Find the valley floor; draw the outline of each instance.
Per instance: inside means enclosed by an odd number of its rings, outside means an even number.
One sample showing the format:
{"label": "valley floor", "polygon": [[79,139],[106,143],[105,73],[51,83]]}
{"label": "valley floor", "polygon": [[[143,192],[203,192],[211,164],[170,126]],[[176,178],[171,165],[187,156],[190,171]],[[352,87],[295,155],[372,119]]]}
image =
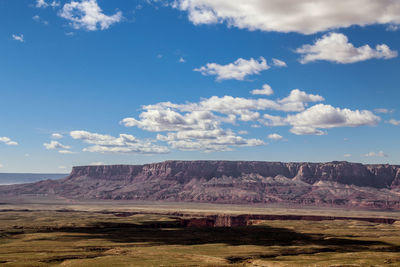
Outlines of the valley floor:
{"label": "valley floor", "polygon": [[[91,203],[79,204],[26,204],[0,204],[0,266],[7,266],[183,266],[400,266],[400,221],[390,224],[373,223],[355,220],[312,221],[290,220],[259,221],[253,225],[238,227],[183,227],[180,220],[182,211],[186,212],[185,216],[190,218],[190,212],[209,214],[224,213],[238,214],[244,212],[246,207],[226,206],[218,211],[217,206],[182,204],[161,204],[155,205],[150,203],[132,204]],[[319,215],[323,213],[348,216],[352,211],[339,211],[297,210],[297,214]],[[352,215],[399,218],[398,213],[358,211]],[[288,209],[265,209],[263,213],[290,214]],[[262,214],[259,206],[251,211]],[[169,213],[175,211],[175,215]]]}

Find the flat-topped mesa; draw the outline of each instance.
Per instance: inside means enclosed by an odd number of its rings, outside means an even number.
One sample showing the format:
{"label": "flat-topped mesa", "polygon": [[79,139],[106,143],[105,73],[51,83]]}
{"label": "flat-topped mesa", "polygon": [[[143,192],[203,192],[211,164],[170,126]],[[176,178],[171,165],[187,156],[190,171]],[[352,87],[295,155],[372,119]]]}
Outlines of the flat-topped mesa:
{"label": "flat-topped mesa", "polygon": [[97,166],[86,166],[74,167],[70,175],[67,179],[72,179],[78,177],[86,177],[96,179],[135,181],[137,182],[156,179],[171,180],[183,184],[195,179],[204,179],[206,182],[213,178],[228,177],[236,178],[245,175],[253,174],[265,177],[275,177],[279,175],[292,179],[303,181],[311,185],[321,181],[336,182],[342,184],[372,187],[377,188],[389,188],[395,186],[400,186],[400,166],[383,164],[375,165],[364,165],[359,163],[339,162],[335,161],[326,163],[293,163],[250,161],[166,161],[164,162],[140,165],[119,165]]}
{"label": "flat-topped mesa", "polygon": [[130,200],[219,203],[232,204],[262,204],[306,206],[310,205],[319,207],[334,206],[400,210],[400,166],[388,165],[365,165],[357,163],[341,162],[315,163],[294,163],[247,161],[167,161],[159,163],[136,165],[82,166],[74,168],[68,177],[58,180],[50,180],[27,184],[4,186],[0,186],[0,197],[7,199],[24,195],[44,197],[60,197],[65,199],[92,200]]}
{"label": "flat-topped mesa", "polygon": [[131,179],[139,174],[142,170],[142,165],[93,165],[91,166],[79,166],[73,167],[71,173],[66,179],[71,179],[79,177],[84,177],[96,179],[118,180],[122,180]]}

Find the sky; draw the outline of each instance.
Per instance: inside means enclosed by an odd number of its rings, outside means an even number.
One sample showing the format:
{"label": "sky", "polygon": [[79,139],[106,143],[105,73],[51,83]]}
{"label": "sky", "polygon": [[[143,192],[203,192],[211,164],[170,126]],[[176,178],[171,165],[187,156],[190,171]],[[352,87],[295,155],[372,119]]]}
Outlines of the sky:
{"label": "sky", "polygon": [[400,3],[396,0],[351,0],[338,2],[334,0],[157,0],[17,0],[0,0],[0,130],[0,172],[44,172],[67,173],[76,165],[139,164],[169,160],[242,160],[314,162],[340,161],[400,164],[399,56],[400,44]]}

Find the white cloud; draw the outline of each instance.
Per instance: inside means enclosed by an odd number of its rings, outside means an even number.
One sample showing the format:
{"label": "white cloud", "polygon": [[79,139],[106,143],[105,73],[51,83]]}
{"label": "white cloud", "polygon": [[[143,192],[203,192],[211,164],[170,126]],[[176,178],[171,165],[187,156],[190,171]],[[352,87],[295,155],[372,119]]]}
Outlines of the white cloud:
{"label": "white cloud", "polygon": [[262,121],[263,125],[268,126],[283,126],[287,125],[287,123],[283,117],[279,116],[274,116],[269,114],[265,114],[264,113],[263,118],[267,120]]}
{"label": "white cloud", "polygon": [[317,129],[319,128],[326,129],[340,127],[354,127],[367,125],[372,126],[376,125],[380,120],[380,118],[369,111],[365,110],[355,110],[335,108],[330,105],[321,104],[317,104],[300,113],[293,115],[287,115],[286,121],[294,127],[290,131],[298,135],[303,134],[312,134],[321,135],[325,133]]}
{"label": "white cloud", "polygon": [[389,31],[398,31],[400,29],[400,25],[396,24],[398,25],[392,24],[390,25],[386,28],[388,32]]}
{"label": "white cloud", "polygon": [[397,57],[397,52],[390,49],[387,45],[383,44],[377,45],[375,49],[371,48],[368,44],[360,47],[356,47],[348,41],[348,37],[340,33],[329,33],[316,40],[313,45],[304,45],[296,50],[296,52],[302,55],[300,62],[304,64],[315,61],[322,60],[345,64],[363,61],[375,58],[378,59],[388,59]]}
{"label": "white cloud", "polygon": [[33,20],[37,22],[40,22],[46,25],[48,25],[48,21],[46,21],[39,17],[41,16],[38,15],[36,15],[32,17]]}
{"label": "white cloud", "polygon": [[36,0],[36,7],[39,8],[45,8],[49,6],[48,3],[47,4],[45,0]]}
{"label": "white cloud", "polygon": [[313,127],[307,126],[294,126],[294,127],[290,129],[290,132],[297,135],[326,135],[327,133],[321,130],[317,129]]}
{"label": "white cloud", "polygon": [[159,134],[157,137],[159,140],[167,142],[170,145],[175,149],[183,150],[187,150],[189,151],[194,150],[207,152],[224,151],[228,151],[232,150],[232,147],[254,146],[258,146],[266,144],[262,140],[258,139],[247,139],[236,135],[232,130],[226,130],[219,129],[212,131],[180,131],[176,133],[168,133],[167,135],[163,135]]}
{"label": "white cloud", "polygon": [[347,158],[352,157],[352,154],[344,154],[343,157]]}
{"label": "white cloud", "polygon": [[[165,142],[174,149],[203,151],[207,152],[232,150],[236,147],[266,145],[263,140],[252,138],[244,138],[239,135],[248,134],[243,130],[238,130],[238,134],[225,126],[229,124],[239,126],[241,122],[251,122],[251,127],[259,127],[263,125],[267,127],[285,126],[290,125],[292,133],[299,135],[326,135],[325,129],[340,127],[354,127],[377,124],[381,119],[369,111],[364,111],[336,108],[329,105],[318,104],[306,109],[309,103],[325,101],[322,96],[307,93],[294,88],[286,98],[273,100],[262,98],[257,99],[231,96],[213,96],[193,103],[177,104],[169,102],[164,102],[143,106],[143,111],[139,114],[139,118],[130,117],[122,119],[120,123],[127,127],[137,127],[150,132],[158,132],[157,138],[160,142]],[[263,113],[267,110],[272,110],[278,112],[291,113],[284,116],[274,115]],[[277,134],[272,134],[267,137],[274,140],[280,140],[284,138]],[[108,136],[105,141],[109,142],[108,138],[114,142],[117,138]],[[99,144],[99,138],[95,137],[96,143]]]}
{"label": "white cloud", "polygon": [[67,150],[71,148],[72,147],[64,145],[57,141],[54,141],[54,140],[49,143],[44,143],[43,146],[48,150]]}
{"label": "white cloud", "polygon": [[180,57],[179,60],[180,63],[184,63],[187,61],[182,57]]}
{"label": "white cloud", "polygon": [[53,133],[51,136],[51,138],[56,139],[60,139],[64,137],[62,134],[58,133]]}
{"label": "white cloud", "polygon": [[109,28],[113,24],[117,23],[121,21],[123,17],[121,12],[119,11],[114,14],[109,16],[104,14],[102,10],[99,6],[96,0],[81,0],[80,2],[72,0],[70,3],[66,3],[63,7],[59,13],[59,16],[66,19],[70,21],[71,26],[76,29],[85,29],[90,31],[94,31],[99,29],[104,30]]}
{"label": "white cloud", "polygon": [[288,97],[282,99],[278,102],[287,104],[290,103],[301,103],[316,102],[320,102],[325,100],[322,96],[318,95],[308,94],[305,92],[298,89],[295,89],[291,91]]}
{"label": "white cloud", "polygon": [[390,119],[392,120],[387,121],[387,123],[397,126],[400,126],[400,120]]}
{"label": "white cloud", "polygon": [[8,145],[13,146],[18,145],[18,143],[14,141],[7,137],[0,137],[0,142],[5,144]]}
{"label": "white cloud", "polygon": [[287,67],[286,61],[285,63],[284,61],[274,58],[272,60],[272,64],[277,67]]}
{"label": "white cloud", "polygon": [[283,138],[282,136],[276,133],[272,133],[274,134],[269,134],[268,137],[268,139],[274,140],[278,141],[276,140],[282,140]]}
{"label": "white cloud", "polygon": [[392,113],[396,110],[393,109],[379,108],[375,109],[374,108],[374,112],[382,114],[387,114]]}
{"label": "white cloud", "polygon": [[387,157],[389,156],[382,151],[378,151],[380,152],[370,152],[366,154],[363,155],[366,157]]}
{"label": "white cloud", "polygon": [[38,8],[46,8],[50,6],[54,8],[55,7],[56,7],[60,6],[60,2],[57,1],[47,2],[44,0],[36,0],[36,5],[34,5]]}
{"label": "white cloud", "polygon": [[250,92],[251,94],[256,95],[272,95],[274,93],[272,89],[268,84],[264,84],[262,88],[263,89],[255,89]]}
{"label": "white cloud", "polygon": [[231,79],[240,80],[244,80],[247,76],[251,75],[260,74],[260,72],[266,70],[270,68],[268,65],[266,60],[262,56],[258,59],[251,58],[248,60],[241,58],[238,59],[234,62],[226,65],[222,65],[215,63],[209,63],[199,68],[194,69],[194,71],[197,71],[206,76],[209,75],[215,75],[217,81],[227,80]]}
{"label": "white cloud", "polygon": [[19,35],[13,34],[12,35],[13,40],[20,41],[18,42],[22,42],[26,41],[24,39],[24,35],[22,34]]}
{"label": "white cloud", "polygon": [[93,162],[88,165],[90,166],[98,166],[105,165],[105,163],[101,162]]}
{"label": "white cloud", "polygon": [[60,6],[60,2],[56,1],[52,1],[50,4],[51,7],[56,7]]}
{"label": "white cloud", "polygon": [[153,154],[168,153],[169,151],[168,147],[155,145],[153,140],[140,140],[135,137],[131,135],[125,134],[120,134],[119,137],[114,137],[110,135],[105,135],[96,133],[92,133],[85,131],[71,131],[70,136],[74,139],[81,140],[86,143],[92,145],[82,150],[88,152],[111,153],[126,153],[149,154]]}
{"label": "white cloud", "polygon": [[343,1],[331,0],[236,0],[177,0],[173,2],[173,7],[188,13],[188,18],[194,25],[208,24],[225,23],[230,27],[236,27],[241,29],[284,32],[297,32],[305,34],[311,34],[337,28],[345,28],[355,25],[362,26],[376,24],[389,24],[398,25],[400,22],[400,3],[396,0],[349,0]]}

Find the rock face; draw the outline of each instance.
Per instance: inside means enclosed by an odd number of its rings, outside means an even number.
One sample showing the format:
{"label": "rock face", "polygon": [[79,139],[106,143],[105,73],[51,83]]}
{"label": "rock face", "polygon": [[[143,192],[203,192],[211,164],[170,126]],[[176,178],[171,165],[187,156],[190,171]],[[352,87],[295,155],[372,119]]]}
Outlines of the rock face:
{"label": "rock face", "polygon": [[368,207],[400,209],[400,166],[390,165],[365,165],[357,163],[341,162],[317,163],[294,163],[243,161],[168,161],[160,163],[137,165],[87,166],[74,167],[70,175],[62,180],[48,180],[30,184],[6,186],[0,186],[0,197],[26,194],[43,195],[53,195],[73,199],[151,200],[204,202],[244,204],[249,203],[272,203],[292,205],[302,205]]}

